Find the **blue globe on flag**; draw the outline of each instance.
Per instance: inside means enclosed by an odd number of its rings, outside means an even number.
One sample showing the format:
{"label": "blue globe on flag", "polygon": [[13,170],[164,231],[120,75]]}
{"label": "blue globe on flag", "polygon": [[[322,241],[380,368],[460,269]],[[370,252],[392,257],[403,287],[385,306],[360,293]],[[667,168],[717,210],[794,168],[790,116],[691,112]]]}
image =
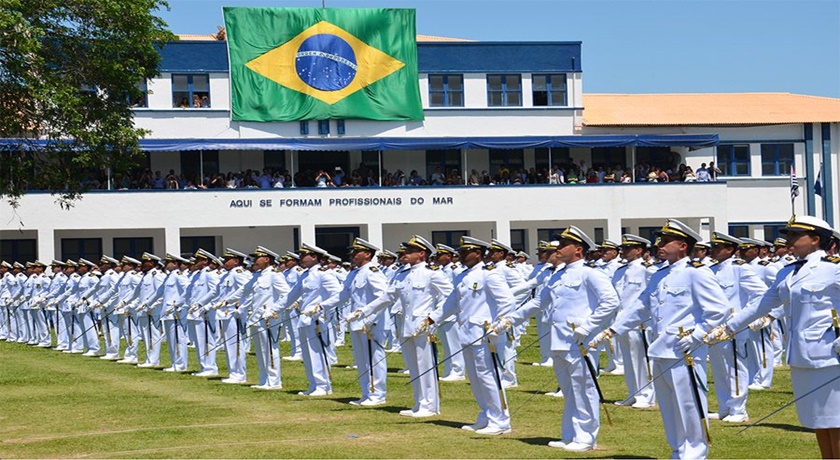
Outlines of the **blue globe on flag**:
{"label": "blue globe on flag", "polygon": [[329,34],[318,34],[310,37],[302,42],[295,56],[295,65],[297,74],[303,82],[312,87],[322,91],[338,91],[350,85],[357,73],[357,64],[355,54],[350,44],[338,36]]}

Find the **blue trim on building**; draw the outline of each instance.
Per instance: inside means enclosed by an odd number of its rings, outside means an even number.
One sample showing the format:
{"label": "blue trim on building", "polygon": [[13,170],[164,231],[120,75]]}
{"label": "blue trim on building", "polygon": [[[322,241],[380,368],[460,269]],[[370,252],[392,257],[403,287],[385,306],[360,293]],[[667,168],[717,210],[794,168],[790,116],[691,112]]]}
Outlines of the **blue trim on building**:
{"label": "blue trim on building", "polygon": [[[581,72],[581,42],[460,42],[430,43],[417,43],[419,73],[489,73],[508,72],[518,73],[541,72]],[[161,63],[158,69],[162,72],[194,73],[205,72],[216,72],[227,73],[229,69],[226,41],[180,41],[164,45],[161,49]]]}
{"label": "blue trim on building", "polygon": [[821,123],[821,138],[822,142],[821,171],[820,177],[822,190],[823,214],[823,219],[833,227],[834,225],[834,207],[833,184],[833,171],[831,165],[831,123]]}

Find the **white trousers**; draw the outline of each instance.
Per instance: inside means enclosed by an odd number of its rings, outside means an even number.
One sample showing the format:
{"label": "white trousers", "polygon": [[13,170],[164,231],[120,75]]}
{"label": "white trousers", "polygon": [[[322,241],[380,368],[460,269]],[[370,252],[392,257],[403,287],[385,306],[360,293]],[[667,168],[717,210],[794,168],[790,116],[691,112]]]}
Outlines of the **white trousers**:
{"label": "white trousers", "polygon": [[166,339],[173,368],[177,371],[185,371],[188,366],[188,350],[187,345],[188,333],[181,320],[169,319],[163,320]]}
{"label": "white trousers", "polygon": [[309,384],[308,391],[322,390],[328,393],[331,393],[331,385],[330,370],[328,362],[329,358],[327,353],[328,343],[327,345],[328,337],[326,328],[319,322],[321,332],[318,334],[316,324],[299,327],[299,333],[301,342],[302,354],[306,373]]}
{"label": "white trousers", "polygon": [[251,344],[253,342],[258,370],[258,377],[259,385],[274,387],[278,387],[282,386],[281,375],[279,341],[280,343],[280,328],[279,324],[266,328],[265,320],[261,323],[256,323],[250,326]]}
{"label": "white trousers", "polygon": [[81,325],[81,331],[77,335],[82,343],[83,347],[88,350],[98,354],[100,351],[100,344],[94,316],[92,312],[88,312],[81,314],[77,314],[78,325]]}
{"label": "white trousers", "polygon": [[138,318],[137,322],[140,330],[139,337],[145,343],[146,353],[145,363],[152,364],[158,366],[160,361],[161,341],[161,331],[159,327],[159,320],[153,316],[146,314],[141,314]]}
{"label": "white trousers", "polygon": [[83,332],[84,330],[78,319],[78,316],[72,311],[68,312],[62,311],[61,314],[68,337],[67,350],[82,351],[84,348]]}
{"label": "white trousers", "polygon": [[[658,377],[654,382],[655,389],[667,440],[672,450],[671,458],[694,459],[707,458],[708,448],[700,416],[700,411],[707,412],[706,392],[701,388],[707,383],[705,367],[698,364],[694,368],[698,383],[698,392],[701,403],[699,409],[696,403],[689,373],[689,369],[684,360],[664,359],[653,359],[654,374]],[[699,364],[704,360],[697,360]]]}
{"label": "white trousers", "polygon": [[245,341],[246,334],[239,319],[234,317],[230,317],[219,321],[220,337],[223,341],[230,378],[238,380],[247,380],[246,367],[247,345]]}
{"label": "white trousers", "polygon": [[651,378],[649,364],[645,356],[645,349],[641,334],[647,333],[639,329],[635,329],[617,337],[615,341],[623,355],[624,375],[625,383],[627,387],[629,396],[627,402],[631,404],[636,402],[653,405],[655,396],[654,386],[650,384]]}
{"label": "white trousers", "polygon": [[767,388],[772,386],[774,363],[774,353],[773,342],[771,341],[772,329],[768,327],[757,331],[750,331],[750,339],[748,342],[748,358],[747,362],[749,375],[749,384],[757,384]]}
{"label": "white trousers", "polygon": [[465,359],[462,352],[452,355],[460,350],[460,342],[458,329],[456,321],[442,323],[438,329],[440,338],[443,346],[443,355],[440,359],[445,360],[443,376],[454,375],[464,375],[465,371]]}
{"label": "white trousers", "polygon": [[412,410],[416,411],[423,409],[436,413],[440,413],[439,398],[436,375],[433,369],[432,349],[426,335],[403,338],[402,352],[412,381],[412,387],[414,399]]}
{"label": "white trousers", "polygon": [[599,399],[594,380],[586,363],[579,350],[561,351],[554,350],[552,354],[554,372],[564,396],[564,407],[562,417],[562,440],[567,443],[576,442],[592,445],[596,442],[600,427],[600,414]]}
{"label": "white trousers", "polygon": [[[734,354],[733,341],[728,339],[709,348],[709,359],[715,384],[715,390],[718,402],[718,413],[721,419],[728,415],[744,415],[748,413],[746,408],[749,380],[748,382],[746,359],[746,341],[738,341],[737,358]],[[736,371],[738,378],[736,387]]]}
{"label": "white trousers", "polygon": [[196,356],[200,367],[200,372],[218,372],[218,367],[216,361],[216,348],[217,344],[216,335],[216,326],[211,324],[214,321],[196,320],[188,320],[189,332],[190,340],[195,347]]}
{"label": "white trousers", "polygon": [[[504,388],[500,387],[502,371],[500,364],[494,361],[490,350],[489,343],[483,340],[474,345],[467,346],[463,351],[467,374],[470,382],[470,388],[479,408],[476,425],[504,429],[510,429],[510,411],[502,408],[502,400],[504,393]],[[496,357],[501,360],[501,355]]]}
{"label": "white trousers", "polygon": [[[387,393],[386,379],[387,375],[387,363],[385,351],[383,346],[385,334],[381,332],[372,332],[369,340],[366,332],[360,330],[356,331],[350,330],[351,343],[361,392],[361,400],[385,401]],[[373,377],[371,386],[371,373]]]}
{"label": "white trousers", "polygon": [[120,315],[120,323],[126,339],[126,346],[124,352],[124,359],[138,359],[138,356],[141,331],[139,327],[137,318],[130,316]]}
{"label": "white trousers", "polygon": [[120,350],[120,328],[118,315],[112,314],[103,315],[102,325],[103,329],[103,334],[105,341],[105,353],[109,355],[118,355]]}

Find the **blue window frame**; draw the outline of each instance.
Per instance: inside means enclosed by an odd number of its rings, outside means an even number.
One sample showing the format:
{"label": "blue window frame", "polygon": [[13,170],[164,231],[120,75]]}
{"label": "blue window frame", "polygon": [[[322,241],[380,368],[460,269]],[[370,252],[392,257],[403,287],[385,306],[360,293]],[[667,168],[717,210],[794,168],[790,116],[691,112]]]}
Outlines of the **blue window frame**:
{"label": "blue window frame", "polygon": [[767,241],[772,242],[781,235],[779,231],[787,225],[784,223],[778,223],[776,224],[767,224],[763,225],[764,233],[764,240]]}
{"label": "blue window frame", "polygon": [[515,74],[503,74],[499,75],[487,75],[488,106],[492,107],[505,106],[521,106],[522,102],[521,89],[522,89],[521,80],[521,75]]}
{"label": "blue window frame", "polygon": [[762,176],[785,176],[789,174],[794,161],[794,145],[790,143],[784,144],[761,144]]}
{"label": "blue window frame", "polygon": [[209,74],[172,74],[172,83],[173,107],[186,108],[210,108]]}
{"label": "blue window frame", "polygon": [[512,229],[510,232],[510,244],[511,248],[515,251],[523,251],[527,252],[526,247],[526,230],[522,229]]}
{"label": "blue window frame", "polygon": [[532,84],[533,106],[567,106],[567,78],[566,74],[536,74],[532,76]]}
{"label": "blue window frame", "polygon": [[304,121],[300,121],[300,134],[303,135],[308,135],[309,133],[309,122],[305,120]]}
{"label": "blue window frame", "polygon": [[749,227],[748,225],[738,224],[730,224],[728,228],[729,235],[738,238],[750,237]]}
{"label": "blue window frame", "polygon": [[330,125],[329,120],[318,120],[318,134],[321,135],[328,135],[330,132]]}
{"label": "blue window frame", "polygon": [[730,145],[719,145],[717,148],[717,165],[722,171],[724,176],[750,176],[750,158],[749,145],[743,144],[732,144]]}
{"label": "blue window frame", "polygon": [[428,76],[429,90],[429,107],[464,107],[464,92],[463,75],[457,74],[431,74]]}
{"label": "blue window frame", "polygon": [[454,248],[457,248],[460,244],[461,237],[470,235],[468,230],[456,230],[454,231],[432,231],[432,244],[444,244]]}

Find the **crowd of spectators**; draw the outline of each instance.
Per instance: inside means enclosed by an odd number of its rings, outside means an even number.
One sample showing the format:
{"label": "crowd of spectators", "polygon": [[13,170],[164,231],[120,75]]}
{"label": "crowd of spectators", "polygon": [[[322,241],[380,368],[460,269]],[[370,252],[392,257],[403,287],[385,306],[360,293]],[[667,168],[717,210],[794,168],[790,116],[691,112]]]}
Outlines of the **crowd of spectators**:
{"label": "crowd of spectators", "polygon": [[[512,169],[502,166],[493,175],[484,170],[471,169],[465,179],[457,168],[444,169],[437,167],[426,176],[420,175],[417,170],[412,170],[407,174],[399,168],[395,171],[382,170],[382,187],[415,186],[555,184],[564,185],[617,183],[702,182],[716,181],[721,172],[712,162],[707,166],[705,162],[695,171],[689,166],[682,164],[675,168],[663,168],[645,163],[638,163],[632,171],[620,165],[588,167],[582,160],[579,164],[561,164],[548,168],[524,168]],[[113,178],[112,188],[120,190],[137,189],[261,189],[303,187],[330,188],[337,187],[380,187],[379,170],[362,163],[348,174],[339,166],[331,170],[311,170],[299,171],[292,175],[287,170],[267,168],[261,171],[250,169],[242,172],[214,173],[201,178],[198,174],[178,174],[172,169],[165,176],[160,171],[142,170],[132,175],[117,176]],[[106,177],[83,179],[83,185],[90,189],[108,189]]]}

